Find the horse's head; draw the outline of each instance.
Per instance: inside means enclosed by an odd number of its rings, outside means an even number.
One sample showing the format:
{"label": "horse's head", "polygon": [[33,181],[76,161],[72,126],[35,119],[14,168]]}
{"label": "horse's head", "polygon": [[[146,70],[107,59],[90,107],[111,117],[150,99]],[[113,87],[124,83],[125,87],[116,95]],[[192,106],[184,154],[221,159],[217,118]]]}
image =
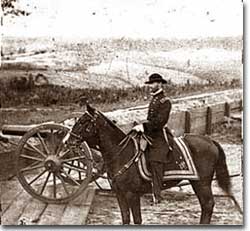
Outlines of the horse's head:
{"label": "horse's head", "polygon": [[115,125],[115,123],[109,119],[100,112],[95,109],[87,104],[87,111],[83,115],[76,123],[71,130],[70,135],[67,141],[69,145],[77,147],[84,141],[88,142],[89,147],[94,149],[100,147],[101,142],[106,144],[112,140],[112,142],[119,143],[123,139],[125,135],[123,131]]}
{"label": "horse's head", "polygon": [[80,145],[83,141],[86,141],[91,148],[95,148],[99,143],[97,120],[98,115],[95,109],[87,105],[87,110],[79,119],[73,127],[70,133],[70,135],[67,141],[68,144],[76,146]]}

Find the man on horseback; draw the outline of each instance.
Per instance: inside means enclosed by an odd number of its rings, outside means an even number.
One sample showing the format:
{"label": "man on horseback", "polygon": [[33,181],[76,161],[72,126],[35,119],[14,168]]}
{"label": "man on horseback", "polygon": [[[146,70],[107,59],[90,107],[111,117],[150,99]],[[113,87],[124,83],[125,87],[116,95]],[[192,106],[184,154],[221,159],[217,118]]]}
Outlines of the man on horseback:
{"label": "man on horseback", "polygon": [[[166,141],[163,130],[168,121],[171,108],[171,103],[169,98],[165,97],[163,90],[163,84],[167,84],[167,81],[163,79],[161,75],[155,73],[149,76],[149,81],[144,83],[149,84],[152,99],[149,105],[147,120],[146,122],[142,124],[137,125],[132,129],[138,132],[143,132],[152,139],[152,145],[147,148],[148,154],[149,152],[148,158],[150,163],[152,175],[153,187],[153,191],[155,198],[155,203],[159,203],[162,199],[161,194],[162,181],[164,172],[164,165],[167,161],[167,154],[172,148],[172,135],[169,129],[166,127],[167,136],[170,138],[167,146]],[[167,148],[168,145],[168,151]]]}

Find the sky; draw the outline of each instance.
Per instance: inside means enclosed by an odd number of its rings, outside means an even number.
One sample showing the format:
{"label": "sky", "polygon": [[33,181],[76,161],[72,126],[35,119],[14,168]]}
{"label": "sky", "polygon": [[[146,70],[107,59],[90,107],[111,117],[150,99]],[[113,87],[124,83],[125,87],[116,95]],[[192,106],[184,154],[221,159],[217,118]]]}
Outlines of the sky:
{"label": "sky", "polygon": [[19,5],[32,13],[30,16],[13,18],[8,16],[4,18],[4,27],[1,29],[5,36],[22,36],[26,37],[47,36],[95,38],[119,37],[142,38],[154,38],[158,37],[169,38],[189,38],[213,36],[238,36],[243,34],[243,6],[241,0],[19,0]]}

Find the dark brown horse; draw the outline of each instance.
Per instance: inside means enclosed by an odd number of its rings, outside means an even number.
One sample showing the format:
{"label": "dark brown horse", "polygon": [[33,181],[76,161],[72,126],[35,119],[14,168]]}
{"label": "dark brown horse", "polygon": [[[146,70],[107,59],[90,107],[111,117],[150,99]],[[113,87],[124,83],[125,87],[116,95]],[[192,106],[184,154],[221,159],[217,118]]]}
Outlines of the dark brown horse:
{"label": "dark brown horse", "polygon": [[[112,189],[116,194],[121,212],[123,224],[130,224],[130,211],[132,212],[134,224],[141,224],[142,222],[140,199],[141,195],[152,191],[152,187],[150,182],[144,180],[140,175],[138,171],[137,166],[134,162],[130,165],[131,161],[135,155],[135,144],[132,139],[128,143],[125,148],[121,147],[120,143],[127,135],[111,121],[102,114],[87,104],[87,111],[78,121],[74,126],[68,140],[68,144],[78,145],[83,141],[87,142],[91,148],[98,148],[102,153],[108,176],[112,181]],[[199,200],[201,208],[201,213],[200,224],[209,224],[212,216],[214,204],[214,200],[211,187],[212,180],[215,172],[220,187],[229,195],[232,195],[230,191],[230,179],[226,163],[225,154],[221,146],[216,142],[204,136],[196,135],[188,135],[184,138],[192,153],[192,157],[198,172],[200,180],[189,180]],[[165,188],[169,188],[178,184],[181,180],[170,180]],[[124,167],[126,164],[128,167]]]}

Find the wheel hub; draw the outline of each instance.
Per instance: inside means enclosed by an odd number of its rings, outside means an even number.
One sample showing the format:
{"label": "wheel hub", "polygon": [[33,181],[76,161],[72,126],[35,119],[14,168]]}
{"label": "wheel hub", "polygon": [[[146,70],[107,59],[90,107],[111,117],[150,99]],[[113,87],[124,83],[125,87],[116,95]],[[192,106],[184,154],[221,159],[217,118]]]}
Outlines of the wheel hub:
{"label": "wheel hub", "polygon": [[50,157],[49,155],[45,161],[45,167],[48,171],[53,172],[59,172],[61,170],[62,164],[58,157],[57,157],[54,155],[50,155]]}

